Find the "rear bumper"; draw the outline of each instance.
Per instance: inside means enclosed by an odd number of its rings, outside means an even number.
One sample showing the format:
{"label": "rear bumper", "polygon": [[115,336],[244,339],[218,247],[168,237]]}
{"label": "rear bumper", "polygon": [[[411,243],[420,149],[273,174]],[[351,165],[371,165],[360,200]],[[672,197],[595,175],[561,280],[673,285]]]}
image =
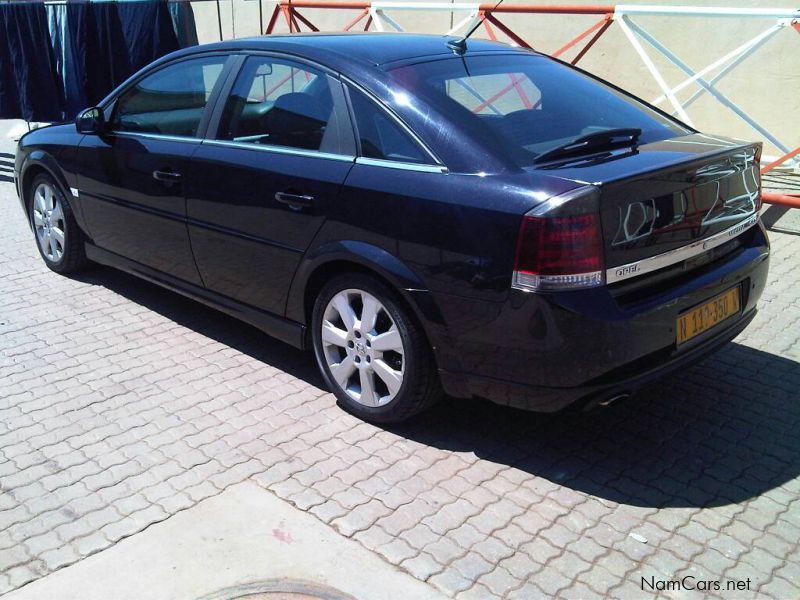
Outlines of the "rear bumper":
{"label": "rear bumper", "polygon": [[[615,286],[558,294],[514,294],[503,304],[483,303],[457,313],[445,314],[454,354],[440,358],[442,384],[448,393],[457,397],[482,397],[504,405],[544,412],[555,412],[577,401],[592,403],[634,390],[681,367],[692,365],[734,338],[751,322],[756,313],[756,304],[766,283],[769,258],[769,245],[763,230],[759,227],[752,229],[742,247],[718,260],[687,273],[666,285],[662,284],[631,294]],[[682,313],[735,286],[741,289],[741,312],[679,347],[676,343],[676,321]],[[458,369],[446,368],[457,363]]]}
{"label": "rear bumper", "polygon": [[610,373],[594,382],[572,388],[551,388],[535,386],[478,376],[461,377],[445,372],[440,373],[446,390],[454,385],[462,395],[486,398],[498,404],[526,410],[541,412],[556,412],[579,401],[587,408],[623,395],[631,394],[643,386],[683,367],[692,366],[732,340],[742,332],[754,318],[756,313],[754,309],[709,339],[685,352],[673,355],[664,359],[657,357],[649,364],[620,375]]}

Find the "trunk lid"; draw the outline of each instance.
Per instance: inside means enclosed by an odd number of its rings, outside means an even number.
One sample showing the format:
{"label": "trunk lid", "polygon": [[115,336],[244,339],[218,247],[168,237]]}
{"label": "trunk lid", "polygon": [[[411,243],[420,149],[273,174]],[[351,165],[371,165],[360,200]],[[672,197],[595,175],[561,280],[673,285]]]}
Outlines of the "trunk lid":
{"label": "trunk lid", "polygon": [[544,167],[548,174],[582,183],[591,183],[601,189],[600,212],[608,284],[662,268],[723,244],[756,223],[760,203],[759,144],[745,144],[724,138],[693,134],[638,146],[632,150],[585,158],[556,166]]}

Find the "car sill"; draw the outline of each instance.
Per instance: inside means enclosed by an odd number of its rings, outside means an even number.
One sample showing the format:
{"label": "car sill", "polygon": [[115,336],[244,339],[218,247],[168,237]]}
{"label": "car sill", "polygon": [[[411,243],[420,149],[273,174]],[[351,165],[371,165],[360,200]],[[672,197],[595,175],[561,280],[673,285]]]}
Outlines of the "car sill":
{"label": "car sill", "polygon": [[125,271],[211,307],[252,325],[271,336],[296,348],[305,349],[306,329],[304,325],[277,315],[241,303],[212,291],[181,280],[89,243],[85,243],[86,256],[92,261]]}

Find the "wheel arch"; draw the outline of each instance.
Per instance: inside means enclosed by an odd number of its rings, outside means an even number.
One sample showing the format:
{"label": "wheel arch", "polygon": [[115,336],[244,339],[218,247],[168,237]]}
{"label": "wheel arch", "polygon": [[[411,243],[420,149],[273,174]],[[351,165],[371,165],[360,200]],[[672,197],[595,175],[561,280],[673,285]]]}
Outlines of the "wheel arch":
{"label": "wheel arch", "polygon": [[37,175],[42,174],[50,175],[61,188],[62,193],[67,197],[70,188],[63,173],[59,167],[55,159],[49,154],[41,150],[35,150],[28,155],[23,164],[21,169],[20,180],[21,199],[25,205],[26,212],[30,210],[30,192],[33,181]]}
{"label": "wheel arch", "polygon": [[405,305],[412,313],[427,335],[429,344],[435,350],[444,331],[443,319],[432,293],[428,290],[421,279],[400,259],[381,248],[365,242],[355,241],[339,241],[324,245],[305,257],[295,275],[287,300],[286,314],[287,318],[307,325],[306,330],[310,332],[311,313],[316,296],[326,283],[335,277],[346,273],[357,272],[375,277],[396,291]]}
{"label": "wheel arch", "polygon": [[19,180],[20,200],[27,216],[30,211],[30,193],[32,184],[37,175],[42,174],[50,175],[59,187],[65,200],[69,205],[79,227],[86,238],[90,239],[81,204],[72,194],[72,190],[66,175],[52,155],[41,149],[34,149],[25,159],[21,166]]}

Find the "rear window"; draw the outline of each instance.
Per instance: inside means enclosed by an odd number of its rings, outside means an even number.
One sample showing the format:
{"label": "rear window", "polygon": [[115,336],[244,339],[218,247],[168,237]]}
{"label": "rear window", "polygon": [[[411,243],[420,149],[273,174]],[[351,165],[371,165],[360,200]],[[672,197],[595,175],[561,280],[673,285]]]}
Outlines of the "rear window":
{"label": "rear window", "polygon": [[480,137],[487,144],[502,150],[515,162],[521,166],[531,165],[538,155],[581,136],[608,129],[641,128],[640,143],[648,143],[685,134],[689,131],[676,122],[634,99],[574,70],[541,56],[502,55],[484,56],[463,56],[400,67],[390,71],[393,78],[415,96],[447,115],[459,126]]}

